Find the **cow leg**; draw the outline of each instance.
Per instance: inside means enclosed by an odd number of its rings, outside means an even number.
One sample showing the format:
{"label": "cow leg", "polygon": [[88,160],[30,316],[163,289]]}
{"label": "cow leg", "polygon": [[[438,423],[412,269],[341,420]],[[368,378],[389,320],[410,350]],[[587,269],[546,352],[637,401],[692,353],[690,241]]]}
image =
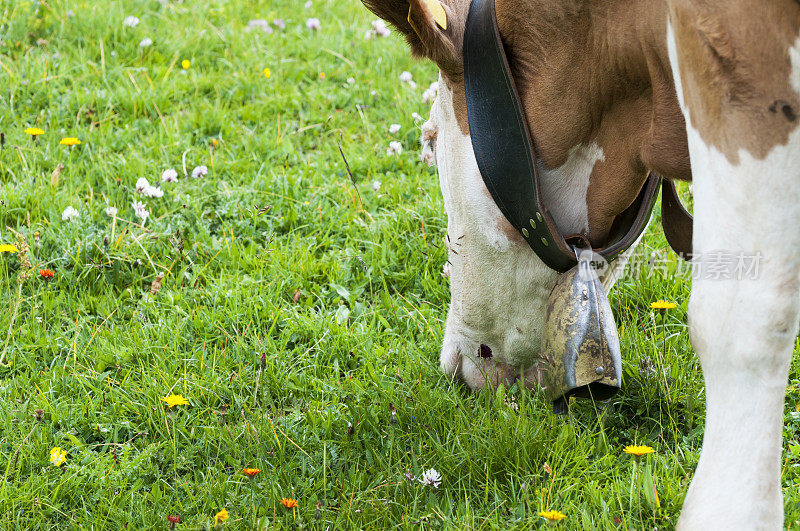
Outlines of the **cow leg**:
{"label": "cow leg", "polygon": [[[755,99],[743,99],[726,108],[735,92],[721,94],[714,89],[736,91],[752,82],[745,75],[754,68],[752,64],[714,63],[720,55],[744,60],[749,46],[766,46],[767,38],[752,44],[735,40],[765,33],[727,26],[724,9],[699,18],[692,3],[674,0],[668,44],[678,94],[686,119],[694,185],[694,270],[689,316],[691,338],[704,372],[706,399],[706,424],[701,456],[678,523],[678,529],[780,529],[783,525],[783,508],[780,479],[780,460],[783,404],[789,365],[800,316],[800,160],[800,130],[787,117],[771,116],[757,97],[783,98],[793,110],[798,97],[793,83],[766,85],[748,93]],[[741,16],[737,20],[759,23],[765,17]],[[770,131],[747,131],[748,124],[770,127]],[[747,122],[734,129],[736,115]],[[775,131],[786,133],[775,140],[768,137]],[[718,131],[729,131],[728,137],[717,137]],[[800,79],[800,72],[792,71],[793,79]],[[770,66],[775,70],[782,66],[776,62]]]}

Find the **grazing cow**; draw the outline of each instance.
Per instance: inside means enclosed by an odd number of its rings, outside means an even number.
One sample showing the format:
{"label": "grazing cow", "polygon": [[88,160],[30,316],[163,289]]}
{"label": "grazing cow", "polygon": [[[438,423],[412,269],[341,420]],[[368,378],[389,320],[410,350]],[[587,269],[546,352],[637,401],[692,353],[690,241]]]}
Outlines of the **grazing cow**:
{"label": "grazing cow", "polygon": [[[496,0],[496,21],[535,145],[543,198],[562,234],[580,233],[594,245],[603,243],[615,218],[636,198],[650,169],[670,179],[693,179],[695,221],[693,243],[695,276],[689,307],[690,335],[705,374],[707,409],[703,451],[678,524],[683,529],[780,529],[784,520],[779,478],[783,397],[800,311],[800,70],[800,2],[789,0]],[[441,356],[441,369],[478,390],[487,382],[510,381],[520,376],[535,384],[545,304],[558,274],[546,266],[502,214],[484,185],[472,147],[465,99],[463,45],[470,0],[363,0],[368,8],[403,32],[414,56],[432,59],[440,69],[440,88],[422,139],[433,150],[448,218],[451,299]],[[743,276],[712,275],[713,258],[738,254],[760,256],[758,274]]]}

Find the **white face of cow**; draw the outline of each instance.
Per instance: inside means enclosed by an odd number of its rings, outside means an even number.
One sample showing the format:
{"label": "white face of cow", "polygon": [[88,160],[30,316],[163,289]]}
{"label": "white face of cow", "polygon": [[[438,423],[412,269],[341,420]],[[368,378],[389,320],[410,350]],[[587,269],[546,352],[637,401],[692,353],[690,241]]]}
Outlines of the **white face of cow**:
{"label": "white face of cow", "polygon": [[[454,102],[454,89],[444,77],[440,76],[438,96],[431,109],[430,121],[422,127],[423,157],[432,155],[437,166],[448,220],[448,230],[444,243],[448,249],[448,263],[444,265],[451,282],[451,302],[446,323],[440,366],[446,374],[463,379],[471,388],[482,388],[486,382],[509,382],[520,375],[532,384],[536,381],[542,327],[547,300],[557,275],[542,263],[522,238],[505,219],[486,189],[476,163],[470,138],[459,125]],[[595,163],[603,157],[601,149],[594,145],[573,147],[568,162],[553,171],[542,168],[545,201],[561,206],[556,211],[556,222],[564,233],[579,232],[587,227],[586,197],[589,175]]]}

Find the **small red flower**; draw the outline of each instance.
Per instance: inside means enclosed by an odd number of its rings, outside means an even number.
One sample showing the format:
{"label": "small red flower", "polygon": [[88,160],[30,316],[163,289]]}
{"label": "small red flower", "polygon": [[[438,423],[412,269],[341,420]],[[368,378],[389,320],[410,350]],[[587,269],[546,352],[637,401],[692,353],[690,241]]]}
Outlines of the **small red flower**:
{"label": "small red flower", "polygon": [[256,475],[261,472],[261,470],[257,468],[246,468],[242,470],[244,474],[250,477],[254,477]]}
{"label": "small red flower", "polygon": [[53,278],[56,272],[50,269],[41,269],[43,270],[39,270],[39,273],[40,277],[46,280],[49,280]]}
{"label": "small red flower", "polygon": [[180,515],[168,515],[168,521],[170,524],[170,530],[174,529],[176,524],[180,523],[181,519]]}

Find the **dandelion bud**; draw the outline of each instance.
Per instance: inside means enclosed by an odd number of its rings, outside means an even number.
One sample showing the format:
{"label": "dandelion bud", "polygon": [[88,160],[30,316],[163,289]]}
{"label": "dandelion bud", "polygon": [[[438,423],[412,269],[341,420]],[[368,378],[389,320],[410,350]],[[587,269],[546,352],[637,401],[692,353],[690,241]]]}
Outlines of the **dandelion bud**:
{"label": "dandelion bud", "polygon": [[109,245],[109,237],[107,236],[105,236],[103,240],[103,243],[104,247],[108,247]]}
{"label": "dandelion bud", "polygon": [[221,405],[221,409],[219,415],[219,423],[222,425],[226,425],[227,421],[227,411],[228,403]]}
{"label": "dandelion bud", "polygon": [[44,411],[41,409],[36,409],[34,410],[35,416],[35,418],[37,422],[42,422],[43,420]]}

